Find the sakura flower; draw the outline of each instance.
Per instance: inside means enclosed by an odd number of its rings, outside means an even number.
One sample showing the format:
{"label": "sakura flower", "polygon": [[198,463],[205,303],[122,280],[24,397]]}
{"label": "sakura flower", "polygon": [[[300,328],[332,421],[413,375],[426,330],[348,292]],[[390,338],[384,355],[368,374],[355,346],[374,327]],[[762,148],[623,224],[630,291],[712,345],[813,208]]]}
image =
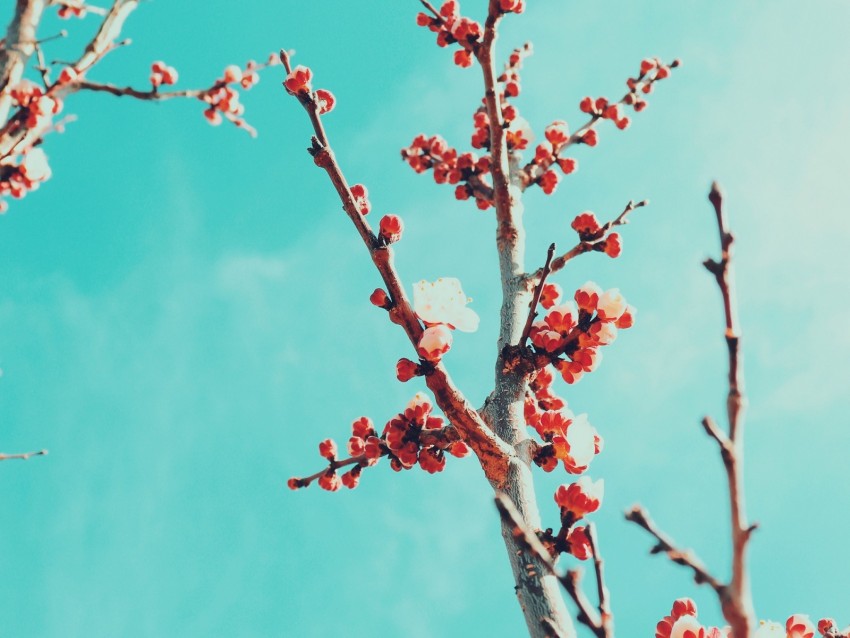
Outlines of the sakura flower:
{"label": "sakura flower", "polygon": [[453,339],[452,334],[449,328],[441,323],[424,330],[419,340],[417,349],[420,356],[434,363],[439,362],[442,357],[451,347]]}
{"label": "sakura flower", "polygon": [[414,310],[421,319],[428,324],[444,324],[464,332],[473,332],[477,330],[479,323],[479,316],[472,310],[466,307],[470,299],[465,296],[458,278],[440,278],[433,283],[423,280],[414,285],[413,304]]}

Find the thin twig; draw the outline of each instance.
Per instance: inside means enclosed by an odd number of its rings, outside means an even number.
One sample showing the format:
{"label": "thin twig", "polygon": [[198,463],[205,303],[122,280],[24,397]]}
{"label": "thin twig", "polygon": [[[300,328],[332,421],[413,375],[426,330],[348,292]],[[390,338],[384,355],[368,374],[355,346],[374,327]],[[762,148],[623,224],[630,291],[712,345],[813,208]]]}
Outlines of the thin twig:
{"label": "thin twig", "polygon": [[[606,240],[608,232],[615,227],[624,225],[628,223],[628,215],[634,210],[648,205],[650,200],[643,200],[636,203],[631,199],[621,213],[614,219],[609,221],[600,228],[599,235],[599,239],[588,241],[582,241],[565,253],[552,260],[550,269],[550,273],[556,272],[563,268],[570,260],[582,254],[593,251],[596,247]],[[530,281],[538,281],[543,275],[543,268],[540,268],[529,276]]]}
{"label": "thin twig", "polygon": [[721,596],[725,594],[726,586],[711,574],[692,550],[682,550],[677,548],[671,538],[659,530],[646,511],[640,506],[636,505],[625,514],[625,519],[641,527],[649,533],[656,539],[657,543],[652,549],[650,553],[665,553],[671,561],[688,568],[693,571],[694,579],[697,584],[707,584]]}
{"label": "thin twig", "polygon": [[529,311],[528,317],[519,342],[519,347],[524,347],[526,343],[534,321],[537,315],[536,309],[540,299],[546,278],[551,271],[550,267],[556,247],[556,243],[551,243],[548,249],[547,256],[539,280],[536,285]]}
{"label": "thin twig", "polygon": [[587,526],[587,536],[590,546],[593,558],[597,585],[598,603],[598,608],[602,627],[604,631],[603,636],[610,638],[614,637],[613,616],[610,606],[610,592],[605,584],[604,573],[604,562],[601,556],[595,523],[589,523]]}
{"label": "thin twig", "polygon": [[25,453],[7,454],[0,453],[0,461],[11,460],[17,459],[20,460],[27,460],[34,456],[43,456],[48,454],[48,450],[44,449]]}

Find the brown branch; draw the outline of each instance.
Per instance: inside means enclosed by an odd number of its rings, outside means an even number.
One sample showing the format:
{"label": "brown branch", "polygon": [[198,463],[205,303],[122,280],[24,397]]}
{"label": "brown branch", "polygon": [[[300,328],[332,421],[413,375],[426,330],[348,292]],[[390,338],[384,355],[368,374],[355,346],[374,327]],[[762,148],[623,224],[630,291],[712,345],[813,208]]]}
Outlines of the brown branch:
{"label": "brown branch", "polygon": [[[571,249],[565,253],[555,258],[551,263],[550,272],[556,272],[563,268],[570,260],[582,254],[595,250],[597,245],[601,245],[606,239],[608,232],[615,227],[624,225],[628,223],[628,215],[634,210],[648,205],[650,200],[643,200],[636,203],[631,199],[622,212],[614,219],[609,221],[601,227],[599,234],[599,238],[591,241],[581,241]],[[540,268],[529,276],[529,280],[535,282],[540,280],[543,275],[543,268]]]}
{"label": "brown branch", "polygon": [[694,579],[697,584],[707,584],[721,597],[725,595],[726,586],[708,572],[704,565],[692,550],[682,550],[677,548],[672,540],[668,536],[658,529],[645,510],[640,505],[636,505],[624,515],[626,520],[634,523],[641,527],[649,533],[656,539],[657,543],[649,552],[653,554],[665,553],[672,562],[686,567],[693,571]]}
{"label": "brown branch", "polygon": [[707,259],[703,265],[714,275],[723,301],[725,329],[724,333],[728,354],[728,388],[727,403],[728,433],[727,445],[721,451],[727,479],[731,520],[732,560],[732,574],[727,597],[721,599],[724,616],[731,626],[735,638],[748,636],[755,624],[755,620],[746,561],[747,544],[756,526],[748,524],[745,509],[743,478],[743,412],[746,404],[743,387],[742,358],[740,354],[740,329],[737,316],[737,301],[734,285],[734,273],[732,267],[732,246],[734,241],[723,205],[723,197],[719,185],[714,182],[708,197],[715,211],[721,249],[720,260]]}
{"label": "brown branch", "polygon": [[162,92],[152,89],[146,91],[135,89],[131,87],[120,87],[106,83],[99,83],[86,80],[81,80],[71,84],[75,90],[88,90],[96,92],[106,92],[119,97],[127,96],[142,100],[147,100],[156,101],[177,98],[198,98],[216,89],[220,88],[223,84],[218,82],[208,89],[197,89]]}
{"label": "brown branch", "polygon": [[608,638],[613,635],[609,633],[580,586],[581,573],[577,570],[571,570],[564,574],[559,572],[552,557],[534,532],[526,528],[522,521],[522,517],[506,494],[498,492],[495,497],[495,503],[503,521],[511,527],[514,538],[518,541],[519,545],[530,552],[539,563],[551,574],[556,578],[575,603],[578,609],[577,620],[589,628],[599,638]]}
{"label": "brown branch", "polygon": [[606,638],[613,638],[614,634],[613,617],[610,607],[610,592],[605,584],[604,573],[604,562],[601,557],[595,523],[589,523],[587,526],[587,536],[590,546],[593,559],[597,585],[598,607],[601,627],[604,631],[602,635]]}
{"label": "brown branch", "polygon": [[[355,226],[387,288],[393,303],[390,315],[392,320],[402,326],[415,349],[424,330],[412,307],[394,265],[392,248],[379,241],[363,215],[359,211],[347,181],[335,157],[318,111],[318,106],[312,94],[300,93],[295,96],[308,113],[315,135],[309,150],[316,164],[326,171],[342,203],[344,211]],[[501,486],[506,481],[509,458],[515,455],[515,451],[491,431],[474,408],[454,384],[443,364],[435,364],[432,372],[426,376],[426,384],[433,393],[436,403],[477,455],[487,477],[494,485]],[[280,57],[286,71],[290,73],[292,69],[288,53],[282,49]]]}
{"label": "brown branch", "polygon": [[11,460],[15,459],[22,460],[27,460],[34,456],[43,456],[48,454],[48,450],[42,449],[43,450],[34,451],[26,453],[8,454],[0,453],[0,461]]}
{"label": "brown branch", "polygon": [[733,238],[723,206],[723,198],[719,185],[714,182],[708,198],[714,207],[721,247],[720,260],[706,259],[704,265],[715,277],[723,302],[725,325],[725,337],[729,359],[727,407],[728,433],[724,433],[711,417],[705,416],[701,423],[707,434],[717,442],[726,473],[731,521],[732,559],[732,574],[728,586],[706,580],[709,576],[699,564],[689,560],[690,556],[673,548],[672,542],[657,531],[643,511],[637,506],[626,515],[627,519],[638,524],[655,536],[659,543],[652,552],[665,551],[671,559],[694,570],[697,582],[709,582],[718,595],[724,617],[731,627],[733,638],[745,638],[750,636],[756,621],[747,569],[746,552],[750,538],[757,525],[748,523],[745,510],[743,482],[743,412],[745,403],[740,345],[740,330],[737,317],[737,300],[734,290],[734,279],[732,267],[732,252]]}
{"label": "brown branch", "polygon": [[537,315],[536,309],[540,299],[546,278],[551,271],[551,264],[556,247],[556,243],[551,243],[548,249],[546,259],[541,271],[541,275],[536,285],[527,320],[519,341],[520,348],[524,348],[534,321]]}

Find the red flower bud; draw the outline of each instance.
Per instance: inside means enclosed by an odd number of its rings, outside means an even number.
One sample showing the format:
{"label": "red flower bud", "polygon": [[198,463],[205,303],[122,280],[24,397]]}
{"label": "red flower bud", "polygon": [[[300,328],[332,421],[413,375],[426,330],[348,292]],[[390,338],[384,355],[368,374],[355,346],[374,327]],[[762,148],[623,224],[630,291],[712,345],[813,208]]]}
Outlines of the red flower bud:
{"label": "red flower bud", "polygon": [[419,374],[419,365],[416,363],[406,358],[401,358],[396,365],[396,375],[398,380],[402,382],[406,382]]}
{"label": "red flower bud", "polygon": [[399,216],[390,214],[383,216],[379,223],[380,235],[387,243],[392,243],[398,241],[401,237],[404,228],[402,220]]}

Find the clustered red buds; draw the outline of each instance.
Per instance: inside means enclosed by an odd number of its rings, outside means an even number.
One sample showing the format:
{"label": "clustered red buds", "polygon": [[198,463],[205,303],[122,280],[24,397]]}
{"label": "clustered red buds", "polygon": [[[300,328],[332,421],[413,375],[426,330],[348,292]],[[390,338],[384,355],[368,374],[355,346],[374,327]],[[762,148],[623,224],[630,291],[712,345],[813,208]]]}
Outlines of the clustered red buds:
{"label": "clustered red buds", "polygon": [[49,125],[54,115],[60,113],[64,106],[62,101],[56,97],[45,92],[43,88],[28,80],[22,80],[9,91],[10,95],[13,101],[22,111],[17,121],[11,125],[23,126],[29,129],[44,129]]}
{"label": "clustered red buds", "polygon": [[[697,619],[697,607],[693,600],[685,598],[674,601],[670,614],[657,623],[655,634],[656,638],[729,638],[732,630],[728,627],[705,627]],[[780,623],[762,620],[754,634],[754,638],[813,638],[816,630],[815,626],[807,615],[794,614],[786,620],[784,628]],[[850,635],[850,626],[841,632],[833,619],[827,618],[819,621],[816,629],[825,638],[844,638]]]}
{"label": "clustered red buds", "polygon": [[249,90],[260,81],[259,71],[266,67],[280,64],[279,58],[274,54],[270,54],[265,64],[259,64],[252,60],[248,61],[244,69],[236,64],[228,65],[224,70],[221,78],[208,90],[200,94],[199,99],[206,103],[207,107],[204,111],[204,117],[213,125],[217,127],[225,118],[238,127],[247,130],[252,136],[256,136],[256,131],[246,123],[242,117],[244,113],[244,106],[240,101],[240,95],[235,85],[239,85],[242,89]]}
{"label": "clustered red buds", "polygon": [[[18,164],[0,164],[0,198],[7,195],[17,198],[22,198],[29,192],[37,189],[39,185],[50,178],[51,172],[45,153],[39,148],[30,148],[25,154],[21,155]],[[7,204],[4,200],[0,199],[0,213],[5,212]]]}
{"label": "clustered red buds", "polygon": [[311,69],[303,65],[299,65],[290,71],[284,81],[284,86],[289,93],[298,97],[303,100],[314,105],[317,113],[321,115],[331,112],[335,105],[335,97],[331,92],[325,89],[318,89],[313,91],[311,83],[313,75]]}
{"label": "clustered red buds", "polygon": [[[326,439],[319,444],[319,454],[330,463],[327,468],[309,477],[288,479],[287,486],[293,490],[308,486],[315,480],[323,490],[336,491],[342,486],[352,489],[358,486],[363,468],[376,464],[381,457],[388,456],[392,470],[399,471],[409,469],[418,464],[422,470],[432,474],[444,470],[447,453],[459,458],[467,456],[471,450],[458,436],[454,429],[446,428],[442,417],[432,416],[433,406],[424,394],[417,393],[404,410],[386,423],[382,433],[379,437],[369,417],[361,417],[352,423],[352,435],[349,439],[347,447],[350,458],[342,460],[337,459],[338,449],[333,439]],[[339,476],[337,470],[353,464],[352,469]]]}
{"label": "clustered red buds", "polygon": [[178,73],[174,67],[166,65],[163,61],[155,61],[152,65],[150,79],[151,84],[155,89],[162,85],[175,85],[178,79]]}
{"label": "clustered red buds", "polygon": [[[419,174],[432,168],[435,183],[456,185],[455,195],[457,199],[464,200],[474,197],[479,208],[483,210],[492,206],[492,186],[489,181],[490,165],[490,157],[480,157],[474,153],[464,153],[459,155],[456,149],[450,147],[442,137],[418,135],[409,147],[401,150],[402,158]],[[489,141],[489,128],[486,128],[487,134]]]}
{"label": "clustered red buds", "polygon": [[471,66],[482,37],[482,28],[479,22],[460,16],[460,6],[458,0],[447,0],[441,7],[439,12],[429,15],[425,13],[419,13],[416,20],[419,26],[426,27],[437,34],[437,43],[441,48],[456,43],[461,47],[454,53],[454,63],[463,68]]}
{"label": "clustered red buds", "polygon": [[532,343],[539,352],[548,354],[551,361],[560,372],[565,381],[570,384],[575,383],[585,374],[594,371],[602,359],[598,348],[612,343],[616,338],[618,329],[632,327],[634,320],[635,310],[627,305],[618,289],[612,289],[604,292],[592,282],[588,282],[574,293],[575,303],[569,302],[551,306],[544,319],[533,323],[529,335]]}

